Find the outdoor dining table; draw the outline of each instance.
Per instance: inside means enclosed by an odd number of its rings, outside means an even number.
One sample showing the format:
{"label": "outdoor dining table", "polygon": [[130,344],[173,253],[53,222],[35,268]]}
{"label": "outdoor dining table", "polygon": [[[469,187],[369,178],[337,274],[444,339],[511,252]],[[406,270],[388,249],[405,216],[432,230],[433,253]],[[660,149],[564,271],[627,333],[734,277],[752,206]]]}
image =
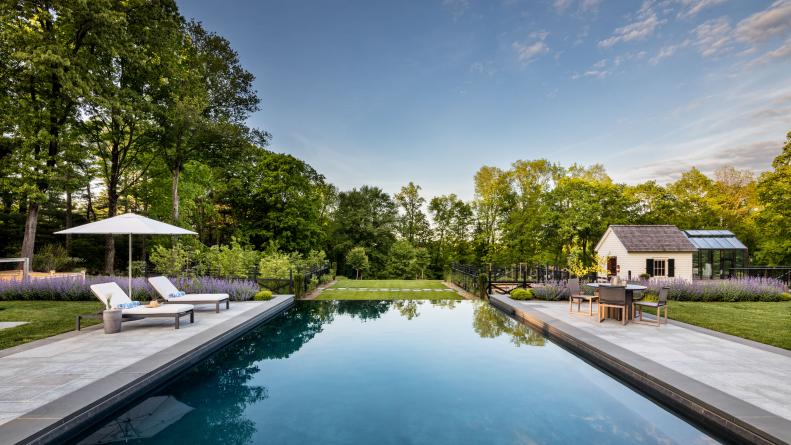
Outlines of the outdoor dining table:
{"label": "outdoor dining table", "polygon": [[[634,284],[625,284],[626,298],[626,306],[627,320],[631,320],[633,317],[632,308],[632,304],[634,300],[634,291],[642,291],[647,289],[647,286],[640,285]],[[589,283],[585,285],[595,289],[600,287],[613,286],[608,283]],[[612,315],[608,309],[608,316]]]}

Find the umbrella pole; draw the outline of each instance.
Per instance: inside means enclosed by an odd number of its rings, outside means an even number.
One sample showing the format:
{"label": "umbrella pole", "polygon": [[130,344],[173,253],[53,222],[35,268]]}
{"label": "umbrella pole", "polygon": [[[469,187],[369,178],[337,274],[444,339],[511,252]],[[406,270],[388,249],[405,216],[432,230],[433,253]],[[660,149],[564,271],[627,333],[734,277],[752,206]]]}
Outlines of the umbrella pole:
{"label": "umbrella pole", "polygon": [[129,249],[128,250],[128,286],[129,298],[133,300],[132,289],[132,235],[131,233],[127,236],[129,237],[128,242]]}

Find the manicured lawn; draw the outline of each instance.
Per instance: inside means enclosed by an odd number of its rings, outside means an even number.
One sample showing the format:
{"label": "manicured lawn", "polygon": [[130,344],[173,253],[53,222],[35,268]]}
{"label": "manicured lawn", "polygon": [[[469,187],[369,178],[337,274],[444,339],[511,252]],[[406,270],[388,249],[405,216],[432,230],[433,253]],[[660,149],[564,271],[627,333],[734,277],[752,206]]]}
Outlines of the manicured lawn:
{"label": "manicured lawn", "polygon": [[[0,350],[72,330],[75,328],[75,316],[81,314],[94,313],[102,309],[102,304],[98,302],[28,301],[1,301],[0,306],[0,321],[28,321],[28,324],[12,328],[0,329]],[[101,319],[85,319],[82,324],[86,326],[99,323]]]}
{"label": "manicured lawn", "polygon": [[[450,299],[457,300],[464,298],[453,290],[447,289],[439,280],[356,280],[340,279],[331,289],[325,290],[315,299],[322,300],[446,300]],[[389,291],[364,290],[355,290],[360,288],[377,289],[390,289]],[[423,291],[419,289],[439,289],[443,291]],[[402,291],[395,291],[391,289],[403,289]]]}
{"label": "manicured lawn", "polygon": [[402,289],[447,289],[440,280],[354,280],[343,278],[339,278],[336,284],[331,287],[337,288],[386,288],[393,289],[397,288]]}
{"label": "manicured lawn", "polygon": [[712,303],[671,301],[669,308],[669,317],[676,320],[786,349],[791,349],[791,302],[751,302],[735,303],[713,302]]}
{"label": "manicured lawn", "polygon": [[433,291],[427,292],[399,291],[391,291],[387,292],[343,290],[338,291],[334,290],[324,290],[315,300],[452,300],[459,300],[464,299],[459,294],[451,290],[437,292]]}

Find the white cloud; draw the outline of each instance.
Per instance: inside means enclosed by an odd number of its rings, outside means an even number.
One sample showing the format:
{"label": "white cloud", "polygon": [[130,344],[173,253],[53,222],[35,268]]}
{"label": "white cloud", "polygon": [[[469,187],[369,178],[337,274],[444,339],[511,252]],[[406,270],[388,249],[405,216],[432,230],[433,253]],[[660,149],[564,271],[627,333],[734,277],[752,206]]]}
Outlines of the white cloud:
{"label": "white cloud", "polygon": [[570,7],[570,6],[572,2],[571,0],[553,0],[553,5],[555,9],[558,13],[562,13],[563,12]]}
{"label": "white cloud", "polygon": [[449,9],[454,18],[457,18],[463,15],[470,6],[470,0],[442,0],[442,5]]}
{"label": "white cloud", "polygon": [[529,64],[542,54],[549,52],[549,47],[544,42],[549,34],[547,31],[542,30],[530,33],[529,38],[535,40],[531,43],[514,41],[512,46],[517,52],[518,60],[525,65]]}
{"label": "white cloud", "polygon": [[697,26],[692,32],[696,37],[695,45],[703,57],[710,57],[722,54],[732,49],[731,44],[732,40],[731,33],[731,27],[726,17],[709,20]]}
{"label": "white cloud", "polygon": [[[553,0],[553,7],[558,14],[562,14],[569,10],[573,10],[574,13],[578,15],[583,14],[595,14],[598,10],[601,0]],[[577,3],[576,8],[572,7],[576,1]]]}
{"label": "white cloud", "polygon": [[764,41],[778,35],[787,35],[791,30],[791,0],[780,0],[775,2],[767,9],[754,14],[746,18],[737,24],[735,33],[738,40],[751,43],[756,43]]}
{"label": "white cloud", "polygon": [[643,165],[634,169],[628,177],[632,180],[642,181],[653,179],[661,183],[673,182],[680,177],[681,173],[693,167],[697,168],[705,174],[710,175],[719,168],[727,166],[735,166],[740,169],[745,169],[755,173],[767,170],[770,166],[773,158],[779,154],[782,144],[782,137],[775,140],[762,140],[753,142],[735,143],[728,143],[710,150],[693,150],[687,155],[663,159]]}
{"label": "white cloud", "polygon": [[786,41],[781,44],[781,46],[773,50],[769,51],[760,57],[756,59],[749,63],[750,66],[760,65],[783,59],[791,58],[791,36]]}
{"label": "white cloud", "polygon": [[680,45],[668,45],[661,48],[655,57],[651,58],[649,61],[650,64],[654,65],[658,64],[661,60],[672,56],[676,52]]}
{"label": "white cloud", "polygon": [[548,46],[542,41],[536,41],[536,42],[528,44],[529,43],[513,42],[512,46],[517,52],[518,60],[525,65],[530,63],[542,54],[547,53],[549,50]]}
{"label": "white cloud", "polygon": [[[608,70],[607,67],[610,63],[608,59],[601,59],[593,64],[590,68],[585,71],[581,73],[575,73],[572,75],[572,79],[575,80],[585,77],[589,77],[601,79],[606,77],[612,74],[612,70]],[[615,59],[619,59],[619,61],[613,63],[613,65],[618,66],[620,63],[620,57]]]}
{"label": "white cloud", "polygon": [[709,7],[715,6],[723,3],[728,0],[679,0],[683,8],[677,15],[680,18],[689,18],[693,17],[703,10]]}
{"label": "white cloud", "polygon": [[580,4],[580,11],[583,12],[594,12],[598,10],[598,7],[600,3],[600,0],[582,0]]}
{"label": "white cloud", "polygon": [[654,11],[644,5],[639,14],[639,19],[625,26],[616,29],[611,37],[598,42],[598,46],[604,48],[608,48],[618,43],[623,43],[643,39],[652,34],[663,22],[659,19]]}
{"label": "white cloud", "polygon": [[679,122],[672,131],[666,132],[652,140],[645,141],[616,155],[622,157],[638,153],[654,155],[641,165],[626,170],[620,175],[613,175],[618,180],[633,182],[654,179],[660,182],[668,182],[677,179],[681,172],[694,166],[708,174],[720,167],[731,165],[757,173],[766,170],[775,156],[780,152],[787,129],[787,110],[791,109],[791,89],[781,83],[767,84],[763,90],[756,90],[754,81],[745,81],[740,84],[730,86],[725,93],[695,99],[683,107],[674,109],[669,116],[670,122]]}
{"label": "white cloud", "polygon": [[497,68],[492,60],[486,61],[476,61],[470,65],[470,71],[473,72],[485,75],[488,77],[493,77],[497,72]]}

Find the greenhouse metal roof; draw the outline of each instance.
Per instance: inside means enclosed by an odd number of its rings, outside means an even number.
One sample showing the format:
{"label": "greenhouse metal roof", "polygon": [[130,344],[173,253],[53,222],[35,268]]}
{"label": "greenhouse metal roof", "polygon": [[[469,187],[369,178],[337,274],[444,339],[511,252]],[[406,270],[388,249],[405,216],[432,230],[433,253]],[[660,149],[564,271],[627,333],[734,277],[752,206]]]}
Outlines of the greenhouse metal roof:
{"label": "greenhouse metal roof", "polygon": [[731,231],[725,230],[684,230],[685,233],[690,241],[699,249],[728,249],[745,250],[748,248],[740,241],[736,237]]}

